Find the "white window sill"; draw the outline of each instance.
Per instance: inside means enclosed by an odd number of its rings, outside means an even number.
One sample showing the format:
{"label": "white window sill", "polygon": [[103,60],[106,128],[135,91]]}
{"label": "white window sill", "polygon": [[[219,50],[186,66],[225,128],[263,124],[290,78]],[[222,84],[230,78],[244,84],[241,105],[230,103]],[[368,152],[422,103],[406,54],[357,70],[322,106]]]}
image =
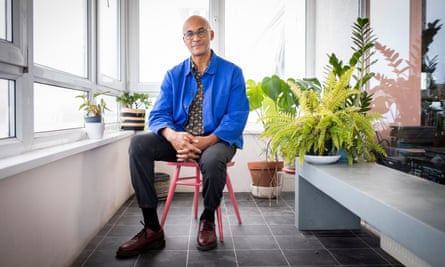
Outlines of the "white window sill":
{"label": "white window sill", "polygon": [[118,131],[120,132],[106,133],[104,138],[95,140],[91,139],[86,139],[71,143],[33,151],[23,154],[2,159],[0,159],[0,180],[17,174],[52,162],[63,158],[89,150],[108,144],[115,142],[135,134],[133,131]]}

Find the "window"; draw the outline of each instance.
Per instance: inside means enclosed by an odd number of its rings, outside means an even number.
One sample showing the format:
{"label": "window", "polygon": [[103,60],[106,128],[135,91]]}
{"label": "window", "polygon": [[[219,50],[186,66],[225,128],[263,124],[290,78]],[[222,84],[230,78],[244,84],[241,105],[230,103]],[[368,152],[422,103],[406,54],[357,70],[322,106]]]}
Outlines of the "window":
{"label": "window", "polygon": [[[246,79],[260,80],[264,77],[276,74],[283,78],[296,77],[302,77],[304,74],[304,42],[300,40],[304,37],[304,27],[298,28],[297,18],[304,19],[304,13],[299,13],[298,5],[293,1],[243,0],[245,1],[225,0],[225,57],[239,65],[243,70],[244,75]],[[246,14],[254,14],[255,17],[260,19],[246,19]]]}
{"label": "window", "polygon": [[120,44],[121,37],[120,24],[120,1],[114,0],[100,0],[98,3],[98,58],[99,62],[98,65],[100,74],[99,79],[102,82],[111,82],[121,79],[120,68],[121,47]]}
{"label": "window", "polygon": [[104,122],[107,123],[118,123],[119,121],[119,108],[118,103],[115,96],[105,95],[102,96],[102,97],[106,103],[109,110],[106,110],[104,113]]}
{"label": "window", "polygon": [[12,28],[11,17],[11,4],[10,0],[0,0],[0,19],[1,17],[0,21],[0,39],[6,40],[8,41],[12,41],[12,36],[11,32]]}
{"label": "window", "polygon": [[192,15],[201,15],[208,18],[209,10],[209,0],[203,0],[186,1],[180,0],[154,1],[152,0],[139,0],[139,82],[146,83],[160,83],[164,77],[166,71],[181,61],[189,56],[187,49],[182,40],[182,26],[186,18]]}
{"label": "window", "polygon": [[13,137],[15,134],[15,127],[14,123],[15,121],[14,116],[15,112],[14,111],[15,109],[13,93],[14,93],[14,82],[4,79],[0,79],[0,139],[4,138]]}
{"label": "window", "polygon": [[88,54],[87,21],[87,0],[76,1],[68,0],[34,0],[34,57],[35,63],[83,77],[87,77],[87,58]]}
{"label": "window", "polygon": [[82,101],[75,97],[82,94],[81,91],[58,87],[39,83],[34,83],[34,132],[43,132],[56,130],[76,128],[83,127],[83,113],[77,109]]}

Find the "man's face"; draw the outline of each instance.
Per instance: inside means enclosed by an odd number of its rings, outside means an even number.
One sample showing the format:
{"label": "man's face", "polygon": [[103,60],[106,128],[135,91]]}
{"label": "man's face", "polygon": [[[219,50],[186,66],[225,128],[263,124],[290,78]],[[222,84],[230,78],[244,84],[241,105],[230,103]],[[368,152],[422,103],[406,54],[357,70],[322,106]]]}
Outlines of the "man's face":
{"label": "man's face", "polygon": [[204,55],[210,51],[210,41],[213,40],[214,34],[212,30],[210,29],[208,24],[203,20],[199,18],[191,18],[184,24],[183,31],[183,39],[185,44],[189,50],[192,56],[200,56]]}

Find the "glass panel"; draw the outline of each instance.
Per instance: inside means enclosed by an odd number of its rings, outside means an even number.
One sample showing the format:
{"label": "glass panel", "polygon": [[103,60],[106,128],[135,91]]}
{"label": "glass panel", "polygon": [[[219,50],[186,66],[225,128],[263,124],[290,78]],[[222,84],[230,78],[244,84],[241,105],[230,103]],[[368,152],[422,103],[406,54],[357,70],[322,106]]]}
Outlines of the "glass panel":
{"label": "glass panel", "polygon": [[15,136],[15,119],[14,90],[14,82],[8,80],[0,79],[0,138],[6,138]]}
{"label": "glass panel", "polygon": [[81,100],[74,97],[83,93],[80,91],[59,87],[36,83],[34,83],[34,132],[40,132],[67,129],[83,127],[83,112],[78,110]]}
{"label": "glass panel", "polygon": [[119,122],[119,113],[118,104],[115,96],[103,95],[105,96],[100,96],[103,98],[106,103],[109,110],[106,110],[104,113],[104,122],[107,123],[115,123]]}
{"label": "glass panel", "polygon": [[425,45],[424,49],[425,53],[423,57],[425,63],[422,69],[423,72],[431,73],[431,78],[428,84],[428,89],[432,90],[431,94],[440,98],[445,99],[445,25],[445,16],[444,12],[445,8],[445,2],[442,0],[426,0],[424,15],[423,29],[423,35],[422,39]]}
{"label": "glass panel", "polygon": [[12,36],[11,32],[12,28],[11,17],[12,19],[11,12],[11,4],[10,0],[0,0],[0,39],[3,39],[8,41],[12,41]]}
{"label": "glass panel", "polygon": [[139,70],[140,82],[154,82],[161,83],[166,71],[190,55],[182,39],[182,27],[186,18],[194,14],[201,15],[208,18],[209,0],[195,0],[191,1],[175,0],[160,1],[148,0],[140,0],[139,26]]}
{"label": "glass panel", "polygon": [[[304,38],[304,32],[299,33],[296,23],[296,17],[298,17],[298,4],[291,1],[282,0],[278,1],[260,0],[246,0],[242,1],[226,0],[225,39],[225,52],[228,59],[238,64],[243,70],[244,75],[246,79],[260,80],[265,76],[276,74],[283,78],[296,77],[303,77],[304,73],[304,57],[299,60],[299,55],[296,54],[297,51],[304,51],[304,41],[298,41],[299,36]],[[255,18],[262,18],[260,19],[246,19],[246,14],[254,14]]]}
{"label": "glass panel", "polygon": [[120,80],[120,21],[119,10],[120,1],[112,0],[100,0],[98,4],[99,21],[98,40],[99,48],[98,53],[99,57],[100,81],[111,82],[114,80]]}
{"label": "glass panel", "polygon": [[87,53],[88,49],[87,40],[87,0],[76,1],[68,0],[34,0],[34,58],[36,63],[83,77],[87,77]]}
{"label": "glass panel", "polygon": [[[376,46],[376,52],[373,58],[379,61],[372,66],[372,71],[376,73],[375,78],[371,80],[369,91],[374,94],[374,111],[383,115],[385,124],[392,126],[419,126],[420,124],[420,61],[420,27],[417,33],[413,27],[414,23],[410,23],[413,17],[409,2],[402,0],[392,1],[376,0],[372,0],[370,7],[370,21],[377,39]],[[389,138],[390,127],[386,127],[382,133],[386,140]],[[396,12],[398,16],[389,18],[387,15]]]}

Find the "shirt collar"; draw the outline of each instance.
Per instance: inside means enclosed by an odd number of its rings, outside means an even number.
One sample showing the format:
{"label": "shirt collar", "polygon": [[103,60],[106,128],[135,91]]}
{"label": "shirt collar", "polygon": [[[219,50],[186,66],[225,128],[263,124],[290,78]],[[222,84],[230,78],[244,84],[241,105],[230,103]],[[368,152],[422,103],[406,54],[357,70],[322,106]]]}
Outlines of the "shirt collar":
{"label": "shirt collar", "polygon": [[[205,73],[212,74],[214,74],[216,71],[216,55],[213,50],[212,48],[211,50],[211,58],[209,64]],[[189,62],[189,63],[187,67],[188,68],[186,73],[188,74],[186,75],[193,75],[192,68],[193,62],[190,56],[188,60]]]}

